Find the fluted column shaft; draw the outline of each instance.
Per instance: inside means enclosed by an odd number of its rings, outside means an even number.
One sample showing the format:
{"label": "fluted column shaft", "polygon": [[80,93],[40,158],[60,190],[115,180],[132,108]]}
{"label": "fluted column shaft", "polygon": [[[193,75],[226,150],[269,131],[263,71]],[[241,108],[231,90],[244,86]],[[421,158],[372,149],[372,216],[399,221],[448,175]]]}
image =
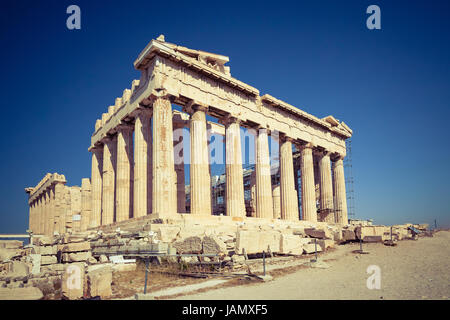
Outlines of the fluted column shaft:
{"label": "fluted column shaft", "polygon": [[226,210],[227,216],[233,216],[242,217],[246,216],[244,197],[243,176],[242,161],[241,148],[240,129],[239,120],[234,118],[229,118],[226,124],[225,134],[226,144],[226,151],[225,149],[226,157]]}
{"label": "fluted column shaft", "polygon": [[190,169],[191,203],[191,214],[207,215],[211,215],[211,181],[209,167],[209,155],[206,124],[206,109],[201,107],[195,107],[190,119],[191,159]]}
{"label": "fluted column shaft", "polygon": [[[92,154],[91,175],[91,183],[92,205],[92,209],[91,216],[89,220],[89,227],[95,228],[101,225],[102,203],[102,199],[103,159],[103,146],[91,150]],[[60,223],[60,227],[62,227],[62,220]],[[62,219],[62,215],[60,215],[60,219]],[[59,200],[62,201],[62,199]],[[59,204],[62,205],[62,203]]]}
{"label": "fluted column shaft", "polygon": [[38,197],[37,202],[37,233],[39,234],[43,234],[43,227],[42,220],[43,222],[42,215],[43,214],[42,207],[42,195]]}
{"label": "fluted column shaft", "polygon": [[176,175],[176,204],[175,204],[178,213],[186,213],[186,202],[185,179],[185,172],[184,151],[183,140],[184,142],[183,131],[185,124],[185,120],[173,119],[174,141],[174,168]]}
{"label": "fluted column shaft", "polygon": [[176,214],[176,175],[174,167],[173,132],[172,114],[171,101],[166,97],[157,97],[153,104],[153,188],[152,213],[161,216],[171,216]]}
{"label": "fluted column shaft", "polygon": [[55,202],[54,199],[54,185],[52,185],[48,190],[48,235],[53,236],[55,230],[54,227],[55,216],[54,207]]}
{"label": "fluted column shaft", "polygon": [[65,187],[63,183],[57,183],[55,186],[55,212],[57,224],[56,225],[57,229],[56,230],[61,234],[65,233],[66,219],[66,211],[64,202],[65,200]]}
{"label": "fluted column shaft", "polygon": [[282,138],[280,142],[280,187],[281,209],[281,219],[286,220],[290,220],[294,221],[299,220],[298,207],[298,202],[296,198],[296,193],[294,179],[294,168],[292,153],[292,143],[291,139],[287,138]]}
{"label": "fluted column shaft", "polygon": [[347,204],[345,184],[344,168],[343,159],[339,158],[333,162],[332,168],[333,172],[334,196],[334,206],[336,214],[335,217],[336,223],[343,224],[348,224],[348,219]]}
{"label": "fluted column shaft", "polygon": [[133,195],[133,217],[136,218],[145,216],[151,212],[152,204],[152,140],[151,123],[152,109],[141,109],[135,119],[134,140],[134,182],[133,186],[134,190]]}
{"label": "fluted column shaft", "polygon": [[131,126],[121,125],[118,130],[117,143],[117,164],[116,187],[116,221],[118,222],[128,220],[132,211],[132,205],[133,201],[132,194],[133,189],[132,187],[133,171],[132,167],[133,159],[133,129]]}
{"label": "fluted column shaft", "polygon": [[101,225],[107,225],[114,223],[115,203],[115,185],[116,165],[117,157],[116,159],[117,136],[112,138],[105,138],[103,161],[103,177],[102,210]]}
{"label": "fluted column shaft", "polygon": [[265,128],[260,128],[257,135],[255,147],[256,149],[256,162],[255,166],[256,176],[256,217],[273,219],[274,215],[273,208],[273,202],[270,167],[270,159],[267,129]]}
{"label": "fluted column shaft", "polygon": [[29,204],[29,229],[32,230],[33,230],[33,202]]}
{"label": "fluted column shaft", "polygon": [[44,234],[47,235],[49,234],[49,196],[47,190],[45,190],[44,193]]}
{"label": "fluted column shaft", "polygon": [[334,214],[333,195],[332,184],[331,169],[330,156],[328,152],[323,152],[319,161],[320,181],[320,206],[321,214],[323,221],[331,223],[335,223]]}
{"label": "fluted column shaft", "polygon": [[314,170],[313,154],[311,146],[304,146],[301,150],[301,186],[302,208],[303,220],[308,221],[315,222],[317,221],[316,198],[315,193]]}

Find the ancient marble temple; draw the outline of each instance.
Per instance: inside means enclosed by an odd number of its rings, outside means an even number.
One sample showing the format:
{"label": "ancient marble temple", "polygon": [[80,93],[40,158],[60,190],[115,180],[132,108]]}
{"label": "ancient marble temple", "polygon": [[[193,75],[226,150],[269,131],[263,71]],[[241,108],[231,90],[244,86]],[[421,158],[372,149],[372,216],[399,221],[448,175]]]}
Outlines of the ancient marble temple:
{"label": "ancient marble temple", "polygon": [[[62,233],[72,230],[84,230],[118,223],[132,219],[174,219],[182,215],[196,216],[200,219],[215,214],[212,208],[213,196],[210,169],[210,137],[212,133],[224,136],[225,156],[224,215],[244,219],[270,219],[318,221],[340,224],[348,224],[343,160],[346,154],[345,140],[352,136],[352,130],[344,123],[330,116],[320,119],[268,94],[261,95],[257,89],[231,76],[228,57],[198,50],[193,50],[167,42],[162,35],[148,44],[134,62],[134,67],[141,72],[140,80],[135,80],[96,122],[89,149],[92,156],[91,179],[83,179],[82,187],[66,187],[64,175],[48,174],[35,188],[28,188],[30,211],[30,229],[35,233],[43,234]],[[245,207],[241,142],[241,126],[255,132],[254,202],[255,212],[250,217]],[[180,152],[175,147],[174,129],[189,127],[190,141],[190,166],[189,207],[186,198],[184,163],[179,163]],[[279,140],[279,177],[277,186],[272,179],[269,140],[274,134]],[[180,105],[182,112],[173,110],[173,105]],[[217,122],[207,121],[207,115],[216,118]]]}

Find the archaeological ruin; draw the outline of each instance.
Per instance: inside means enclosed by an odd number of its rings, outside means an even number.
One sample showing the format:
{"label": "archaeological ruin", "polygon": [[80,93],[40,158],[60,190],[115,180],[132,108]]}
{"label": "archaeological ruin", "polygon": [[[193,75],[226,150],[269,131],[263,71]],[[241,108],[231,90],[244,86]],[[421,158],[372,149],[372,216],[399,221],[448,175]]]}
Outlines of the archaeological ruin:
{"label": "archaeological ruin", "polygon": [[[96,122],[89,148],[92,158],[91,177],[82,179],[81,186],[68,186],[64,174],[49,173],[34,187],[27,187],[29,210],[29,244],[14,240],[0,240],[0,299],[101,299],[122,298],[121,285],[131,286],[145,262],[145,287],[126,290],[136,293],[136,299],[146,299],[148,265],[152,260],[152,268],[176,266],[177,271],[191,266],[207,268],[209,276],[239,272],[238,276],[268,281],[265,271],[266,253],[272,267],[282,268],[287,260],[294,265],[317,263],[320,254],[339,245],[360,245],[362,255],[362,242],[377,242],[394,247],[397,241],[431,235],[427,225],[404,224],[388,227],[348,218],[343,159],[346,155],[346,141],[353,133],[348,126],[331,116],[320,119],[267,94],[261,96],[258,90],[232,77],[226,56],[190,49],[166,42],[161,36],[148,44],[133,64],[142,74]],[[70,285],[74,273],[80,280],[78,287]],[[128,277],[119,285],[120,274],[128,272]],[[254,150],[252,161],[243,161]]]}
{"label": "archaeological ruin", "polygon": [[[167,221],[187,218],[200,220],[228,217],[233,221],[249,220],[268,221],[275,220],[319,222],[343,225],[348,224],[343,158],[346,154],[345,140],[351,137],[352,131],[346,124],[330,116],[320,119],[268,94],[261,95],[257,89],[232,77],[226,56],[190,49],[167,42],[162,35],[149,43],[134,62],[134,67],[141,72],[141,79],[135,81],[96,122],[89,149],[92,155],[91,179],[83,179],[81,187],[68,187],[62,174],[48,174],[34,187],[28,188],[30,212],[30,229],[33,233],[49,235],[123,225],[128,221],[138,219]],[[225,146],[225,174],[211,177],[211,135],[223,135]],[[255,141],[255,162],[251,169],[244,169],[241,151],[241,127],[253,133]],[[189,185],[185,186],[185,166],[182,148],[175,147],[178,140],[173,133],[180,128],[189,128],[190,142]],[[269,151],[269,139],[277,139],[278,164],[270,163],[273,150]],[[173,110],[172,105],[180,106],[182,111]],[[213,117],[219,121],[207,121],[207,117]]]}

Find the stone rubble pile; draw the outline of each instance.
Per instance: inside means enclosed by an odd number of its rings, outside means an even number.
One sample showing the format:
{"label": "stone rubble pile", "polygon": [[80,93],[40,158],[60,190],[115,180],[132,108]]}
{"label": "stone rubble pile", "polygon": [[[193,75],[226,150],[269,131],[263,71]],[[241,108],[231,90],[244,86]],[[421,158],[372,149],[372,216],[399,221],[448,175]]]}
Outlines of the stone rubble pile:
{"label": "stone rubble pile", "polygon": [[353,241],[380,242],[392,239],[395,241],[415,238],[415,230],[424,231],[418,235],[427,235],[428,225],[418,225],[406,224],[389,227],[383,226],[351,225],[342,226],[337,224],[315,223],[298,223],[274,222],[270,224],[239,222],[218,225],[198,224],[179,225],[175,224],[151,223],[144,226],[146,230],[132,231],[116,229],[106,232],[95,230],[51,237],[45,236],[33,237],[32,244],[24,246],[22,242],[13,240],[0,241],[0,299],[82,299],[98,297],[102,299],[111,297],[112,273],[117,272],[132,271],[136,270],[135,260],[124,260],[123,257],[135,257],[146,254],[169,255],[158,260],[180,263],[229,263],[239,268],[247,258],[257,257],[264,252],[273,255],[286,255],[297,256],[325,251],[338,245]]}

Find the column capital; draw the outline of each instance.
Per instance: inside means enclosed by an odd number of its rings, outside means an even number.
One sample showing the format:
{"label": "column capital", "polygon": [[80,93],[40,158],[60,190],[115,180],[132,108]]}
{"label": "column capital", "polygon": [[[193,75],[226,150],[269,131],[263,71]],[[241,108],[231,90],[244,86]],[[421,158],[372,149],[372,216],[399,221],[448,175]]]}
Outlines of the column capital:
{"label": "column capital", "polygon": [[314,154],[321,157],[330,156],[331,154],[331,152],[330,151],[323,148],[319,148],[314,150]]}
{"label": "column capital", "polygon": [[134,125],[127,123],[122,123],[117,126],[117,131],[120,132],[126,132],[133,131],[134,129]]}
{"label": "column capital", "polygon": [[135,119],[137,117],[148,117],[148,118],[152,117],[153,113],[153,109],[152,108],[144,107],[139,107],[136,111]]}
{"label": "column capital", "polygon": [[344,160],[345,156],[341,154],[337,153],[335,153],[331,155],[331,160],[334,162],[341,160]]}
{"label": "column capital", "polygon": [[309,149],[314,150],[312,149],[316,148],[316,145],[312,144],[314,143],[309,142],[308,143],[304,143],[299,145],[299,148],[302,149]]}
{"label": "column capital", "polygon": [[290,137],[284,133],[280,133],[280,139],[281,141],[295,143],[296,140],[295,139]]}
{"label": "column capital", "polygon": [[184,107],[183,109],[188,113],[192,115],[195,111],[200,111],[207,112],[209,108],[209,106],[205,104],[194,100],[190,100]]}
{"label": "column capital", "polygon": [[235,123],[240,124],[242,120],[237,117],[238,116],[234,116],[230,114],[220,119],[219,122],[220,123],[226,126],[227,125]]}
{"label": "column capital", "polygon": [[165,90],[152,90],[152,92],[149,97],[149,99],[153,104],[156,100],[161,99],[166,99],[172,101],[173,97],[171,94],[170,94]]}

